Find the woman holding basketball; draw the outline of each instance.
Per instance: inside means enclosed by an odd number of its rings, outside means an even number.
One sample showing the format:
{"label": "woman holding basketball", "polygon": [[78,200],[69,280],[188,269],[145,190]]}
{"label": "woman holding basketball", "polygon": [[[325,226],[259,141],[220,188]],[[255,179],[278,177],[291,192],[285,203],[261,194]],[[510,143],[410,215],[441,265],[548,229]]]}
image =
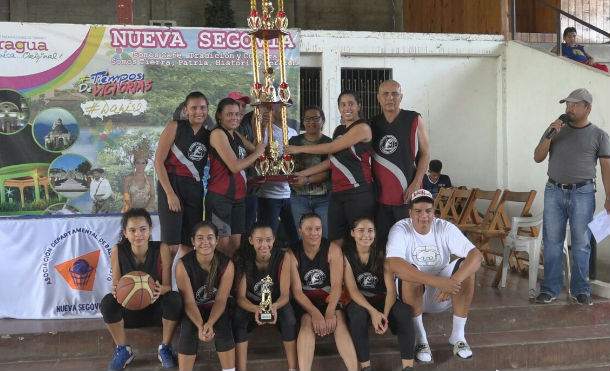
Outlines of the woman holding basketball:
{"label": "woman holding basketball", "polygon": [[[166,246],[161,247],[160,241],[149,241],[152,230],[152,223],[150,215],[145,209],[131,209],[123,214],[121,222],[121,235],[119,243],[112,248],[111,255],[111,261],[113,280],[112,293],[107,294],[101,301],[100,308],[105,323],[117,347],[114,352],[114,357],[107,370],[112,371],[121,370],[133,360],[134,356],[126,338],[125,328],[132,328],[163,325],[163,338],[158,350],[158,356],[164,368],[176,367],[175,353],[170,343],[179,318],[182,311],[182,301],[180,295],[176,292],[171,291],[171,260],[169,250]],[[150,275],[155,281],[155,285],[151,288],[153,293],[152,304],[139,310],[126,310],[117,299],[117,284],[122,276],[133,271],[141,271]],[[125,306],[130,298],[129,293],[119,288],[119,298]]]}
{"label": "woman holding basketball", "polygon": [[415,341],[411,307],[403,302],[397,301],[393,275],[389,270],[385,258],[385,249],[375,245],[375,227],[371,217],[360,217],[353,223],[351,230],[351,237],[347,242],[345,250],[345,258],[344,282],[352,300],[346,307],[350,330],[362,371],[371,371],[368,324],[370,320],[376,334],[384,334],[389,327],[393,334],[397,333],[403,371],[413,371],[413,366]]}
{"label": "woman holding basketball", "polygon": [[218,228],[207,220],[194,225],[191,241],[195,249],[181,258],[176,267],[176,277],[178,288],[183,299],[185,312],[181,322],[178,350],[179,370],[192,370],[197,353],[198,339],[205,342],[214,340],[216,349],[221,366],[223,370],[234,370],[235,364],[235,345],[231,329],[231,322],[226,310],[234,275],[234,266],[228,257],[216,250],[218,243]]}
{"label": "woman holding basketball", "polygon": [[[280,331],[288,363],[289,370],[297,370],[296,331],[296,321],[294,311],[289,301],[290,291],[290,257],[278,247],[274,247],[275,237],[271,226],[257,222],[253,226],[247,239],[243,239],[242,244],[236,255],[236,265],[237,305],[232,319],[234,336],[236,344],[236,358],[237,370],[245,371],[247,362],[248,335],[257,325],[272,324],[277,324]],[[269,289],[272,303],[271,308],[272,319],[268,322],[261,321],[261,309],[259,304]],[[266,276],[271,278],[271,284],[265,281]]]}

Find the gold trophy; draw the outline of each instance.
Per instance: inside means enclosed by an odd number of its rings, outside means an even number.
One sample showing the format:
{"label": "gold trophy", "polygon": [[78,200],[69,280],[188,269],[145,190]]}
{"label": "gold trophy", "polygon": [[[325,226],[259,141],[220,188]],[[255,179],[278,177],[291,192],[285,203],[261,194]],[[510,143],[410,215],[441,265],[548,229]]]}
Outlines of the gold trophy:
{"label": "gold trophy", "polygon": [[[251,12],[248,20],[252,49],[253,83],[251,90],[253,99],[256,139],[260,143],[263,139],[260,106],[264,106],[267,111],[274,109],[281,109],[282,123],[282,138],[274,138],[272,131],[272,118],[271,112],[267,124],[268,147],[267,154],[262,156],[256,161],[255,166],[258,176],[251,181],[255,184],[264,183],[270,181],[287,181],[293,178],[294,163],[292,156],[281,154],[279,149],[281,140],[284,147],[288,145],[287,107],[291,105],[290,94],[290,89],[286,81],[286,76],[284,50],[284,36],[288,34],[286,30],[288,25],[286,15],[284,11],[283,0],[277,0],[278,9],[276,14],[271,0],[261,0],[261,15],[257,12],[256,0],[250,0]],[[278,39],[280,82],[276,88],[275,81],[275,72],[270,63],[269,40]],[[264,79],[260,81],[259,70],[259,61],[257,39],[263,40],[263,61],[264,67],[262,74]]]}
{"label": "gold trophy", "polygon": [[261,312],[259,316],[259,321],[264,323],[273,321],[273,316],[271,308],[272,304],[271,287],[273,284],[272,278],[268,275],[260,281],[262,286],[261,295],[261,300],[259,306]]}

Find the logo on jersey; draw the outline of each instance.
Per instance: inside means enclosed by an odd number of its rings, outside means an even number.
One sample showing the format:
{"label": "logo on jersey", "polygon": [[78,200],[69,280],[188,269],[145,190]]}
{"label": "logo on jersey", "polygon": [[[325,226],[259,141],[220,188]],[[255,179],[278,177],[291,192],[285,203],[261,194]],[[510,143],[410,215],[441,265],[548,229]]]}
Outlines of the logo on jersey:
{"label": "logo on jersey", "polygon": [[304,278],[307,285],[308,286],[312,287],[317,286],[321,286],[324,282],[326,278],[325,274],[322,270],[318,269],[312,269],[306,273]]}
{"label": "logo on jersey", "polygon": [[201,161],[205,155],[207,151],[207,149],[205,145],[199,142],[193,142],[189,148],[188,153],[188,158],[192,161]]}
{"label": "logo on jersey", "polygon": [[378,280],[378,278],[374,275],[369,272],[365,272],[357,276],[357,281],[360,287],[365,288],[372,289],[376,287]]}
{"label": "logo on jersey", "polygon": [[386,135],[380,140],[379,145],[379,150],[384,154],[389,155],[395,152],[398,146],[398,142],[395,136],[391,135]]}
{"label": "logo on jersey", "polygon": [[195,296],[195,300],[198,305],[207,303],[208,302],[215,297],[217,290],[216,288],[213,288],[209,294],[205,291],[207,291],[207,285],[203,285],[196,291]]}
{"label": "logo on jersey", "polygon": [[242,159],[246,157],[247,157],[247,153],[244,147],[240,146],[238,146],[238,156],[241,160]]}
{"label": "logo on jersey", "polygon": [[412,255],[413,260],[417,266],[435,266],[440,264],[440,252],[436,246],[418,246],[413,250]]}
{"label": "logo on jersey", "polygon": [[254,293],[259,297],[261,297],[262,291],[266,285],[270,289],[268,290],[273,291],[273,282],[271,282],[268,284],[264,281],[259,281],[255,284],[254,289]]}

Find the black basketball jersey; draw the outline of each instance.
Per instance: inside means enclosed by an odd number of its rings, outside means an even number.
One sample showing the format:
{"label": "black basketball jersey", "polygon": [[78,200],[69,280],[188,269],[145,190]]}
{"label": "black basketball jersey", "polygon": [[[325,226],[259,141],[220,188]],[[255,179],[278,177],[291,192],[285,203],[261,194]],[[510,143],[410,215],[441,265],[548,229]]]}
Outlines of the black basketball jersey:
{"label": "black basketball jersey", "polygon": [[137,265],[134,255],[129,242],[117,245],[118,249],[117,249],[120,267],[120,272],[121,276],[132,271],[142,271],[148,273],[155,280],[161,282],[162,268],[161,264],[162,264],[160,252],[160,241],[149,241],[145,260],[143,264]]}
{"label": "black basketball jersey", "polygon": [[254,269],[246,274],[246,279],[247,291],[246,296],[254,303],[259,303],[261,300],[261,296],[264,282],[260,281],[268,275],[271,277],[272,281],[270,289],[272,296],[272,301],[276,301],[280,295],[280,281],[281,271],[285,254],[285,251],[275,247],[271,251],[271,257],[267,269],[262,271],[258,269],[253,262]]}
{"label": "black basketball jersey", "polygon": [[[330,155],[330,159],[332,186],[332,191],[335,192],[347,191],[357,189],[363,190],[370,189],[371,184],[373,183],[370,159],[372,153],[371,146],[371,142],[359,142],[353,146]],[[345,134],[350,130],[358,125],[369,125],[365,120],[358,120],[347,127],[340,125],[336,128],[333,134],[333,140]]]}
{"label": "black basketball jersey", "polygon": [[[225,196],[235,201],[240,200],[246,197],[246,172],[243,170],[237,173],[232,173],[220,156],[215,148],[210,147],[209,159],[210,163],[210,178],[208,184],[208,191]],[[239,159],[244,159],[247,155],[246,150],[240,137],[235,133],[233,137],[225,128],[219,126],[213,130],[222,130],[225,134],[235,155]]]}
{"label": "black basketball jersey", "polygon": [[404,204],[404,192],[413,180],[416,172],[416,160],[418,153],[418,145],[417,134],[419,113],[413,111],[401,110],[393,123],[388,123],[383,113],[371,119],[371,125],[373,136],[373,148],[374,152],[372,165],[375,178],[376,188],[379,192],[378,197],[379,202],[386,205],[399,206]]}
{"label": "black basketball jersey", "polygon": [[302,289],[305,294],[315,306],[321,306],[325,304],[331,288],[329,260],[329,248],[330,244],[328,240],[322,239],[320,249],[313,259],[309,259],[305,252],[301,240],[295,247],[294,252],[298,265],[299,276],[302,284]]}
{"label": "black basketball jersey", "polygon": [[195,136],[189,122],[185,120],[179,120],[177,123],[176,135],[172,146],[164,163],[168,174],[191,178],[196,181],[203,181],[204,168],[208,159],[209,137],[210,132],[202,126]]}
{"label": "black basketball jersey", "polygon": [[378,302],[385,299],[386,292],[386,288],[383,275],[380,275],[371,271],[371,261],[367,262],[367,264],[363,264],[360,260],[356,251],[352,248],[347,251],[345,255],[350,266],[359,291],[369,302]]}
{"label": "black basketball jersey", "polygon": [[226,269],[230,259],[225,255],[215,250],[215,255],[219,262],[216,277],[213,283],[213,287],[208,295],[207,292],[207,284],[209,272],[203,269],[197,260],[195,250],[188,253],[181,258],[192,287],[196,304],[200,307],[207,308],[211,308],[215,301],[215,297],[219,287],[221,279]]}

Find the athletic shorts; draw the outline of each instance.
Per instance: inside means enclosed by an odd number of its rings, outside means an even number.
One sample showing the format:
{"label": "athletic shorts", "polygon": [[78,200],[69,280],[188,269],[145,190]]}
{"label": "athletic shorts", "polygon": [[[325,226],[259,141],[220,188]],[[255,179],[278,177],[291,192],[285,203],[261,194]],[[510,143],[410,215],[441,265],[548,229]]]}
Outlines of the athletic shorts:
{"label": "athletic shorts", "polygon": [[181,208],[181,212],[174,212],[169,210],[168,202],[166,193],[159,182],[157,186],[158,200],[158,209],[161,231],[161,241],[171,245],[183,244],[191,246],[191,232],[195,224],[203,220],[203,183],[194,180],[190,178],[177,176],[170,174],[168,176],[170,184],[180,201]]}
{"label": "athletic shorts", "polygon": [[[435,313],[442,312],[452,307],[452,300],[448,300],[443,302],[436,302],[434,298],[437,292],[437,288],[429,285],[424,285],[423,302],[423,313]],[[460,265],[464,258],[458,258],[451,262],[443,268],[443,270],[436,275],[439,277],[450,277],[458,270]],[[402,282],[397,276],[395,279],[398,299],[401,300]]]}
{"label": "athletic shorts", "polygon": [[217,194],[213,192],[207,192],[205,203],[206,220],[211,221],[218,229],[219,233],[219,237],[227,237],[236,234],[243,234],[245,231],[245,216],[246,212],[245,207],[245,199],[241,199],[236,201],[222,195]]}
{"label": "athletic shorts", "polygon": [[375,199],[372,186],[361,192],[347,191],[331,193],[328,215],[328,237],[330,241],[346,237],[354,221],[359,218],[365,216],[370,218],[374,218],[375,204]]}

